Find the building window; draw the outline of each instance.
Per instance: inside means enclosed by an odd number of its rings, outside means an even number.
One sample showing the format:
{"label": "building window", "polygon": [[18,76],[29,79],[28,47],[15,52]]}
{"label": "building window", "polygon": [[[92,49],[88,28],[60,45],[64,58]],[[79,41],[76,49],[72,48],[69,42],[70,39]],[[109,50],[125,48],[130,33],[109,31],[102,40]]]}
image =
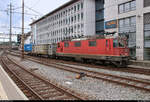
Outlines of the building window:
{"label": "building window", "polygon": [[81,42],[76,42],[74,43],[75,47],[81,47]]}
{"label": "building window", "polygon": [[80,14],[78,14],[78,21],[80,21]]}
{"label": "building window", "polygon": [[135,17],[131,17],[120,19],[119,22],[119,32],[122,32],[120,33],[125,32],[135,32],[136,30],[136,17],[134,16]]}
{"label": "building window", "polygon": [[70,16],[70,10],[71,12],[70,8],[68,12],[69,14]]}
{"label": "building window", "polygon": [[76,34],[76,24],[74,27],[74,31]]}
{"label": "building window", "polygon": [[119,5],[119,13],[124,13],[124,5]]}
{"label": "building window", "polygon": [[76,6],[74,6],[74,12],[76,12]]}
{"label": "building window", "polygon": [[136,17],[131,17],[130,20],[130,26],[136,26]]}
{"label": "building window", "polygon": [[66,17],[68,13],[66,9]]}
{"label": "building window", "polygon": [[78,4],[78,12],[80,9],[80,4]]}
{"label": "building window", "polygon": [[68,19],[66,17],[66,24],[68,24]]}
{"label": "building window", "polygon": [[71,28],[71,33],[73,33],[73,25]]}
{"label": "building window", "polygon": [[131,19],[128,18],[124,19],[124,21],[125,27],[129,27],[130,25],[130,20]]}
{"label": "building window", "polygon": [[74,17],[74,21],[76,22],[76,14]]}
{"label": "building window", "polygon": [[78,24],[78,32],[80,29],[80,24]]}
{"label": "building window", "polygon": [[66,27],[66,36],[68,33],[67,34],[68,31]]}
{"label": "building window", "polygon": [[136,10],[136,1],[132,1],[131,4],[131,10]]}
{"label": "building window", "polygon": [[83,1],[81,4],[81,9],[83,9]]}
{"label": "building window", "polygon": [[[134,17],[130,17],[122,19],[119,20],[119,35],[121,36],[125,34],[126,34],[127,38],[128,38],[127,43],[128,41],[128,47],[132,49],[134,49],[135,52],[136,40],[136,16],[132,16]],[[132,53],[130,53],[131,56],[136,56],[134,54],[132,55]]]}
{"label": "building window", "polygon": [[130,10],[130,3],[128,3],[130,2],[126,3],[124,7],[125,7],[125,12],[129,12]]}
{"label": "building window", "polygon": [[84,24],[81,24],[81,32],[83,32],[84,28]]}
{"label": "building window", "polygon": [[146,13],[145,15],[144,13],[144,60],[150,60],[150,13]]}
{"label": "building window", "polygon": [[150,13],[146,13],[148,14],[144,14],[144,31],[145,35],[144,33],[145,40],[144,38],[145,44],[145,48],[150,48]]}
{"label": "building window", "polygon": [[150,6],[150,0],[144,0],[144,7],[146,7]]}
{"label": "building window", "polygon": [[69,35],[70,33],[70,27],[69,29]]}
{"label": "building window", "polygon": [[70,18],[68,18],[69,23],[70,25]]}
{"label": "building window", "polygon": [[96,41],[89,41],[89,46],[91,47],[95,47],[96,45]]}
{"label": "building window", "polygon": [[124,25],[124,20],[122,19],[120,20],[119,21],[119,28],[122,28]]}
{"label": "building window", "polygon": [[83,11],[81,14],[81,20],[83,20]]}
{"label": "building window", "polygon": [[127,2],[119,5],[118,8],[119,14],[124,13],[131,11],[136,10],[136,1],[134,0],[133,1]]}
{"label": "building window", "polygon": [[71,17],[71,20],[73,24],[73,17]]}

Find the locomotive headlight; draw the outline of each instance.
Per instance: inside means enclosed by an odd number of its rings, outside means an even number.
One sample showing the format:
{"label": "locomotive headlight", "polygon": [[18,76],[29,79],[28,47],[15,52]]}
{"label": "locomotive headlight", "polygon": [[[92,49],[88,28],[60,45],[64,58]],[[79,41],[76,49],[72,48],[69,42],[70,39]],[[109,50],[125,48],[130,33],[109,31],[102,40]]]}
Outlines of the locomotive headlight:
{"label": "locomotive headlight", "polygon": [[128,53],[125,53],[125,56],[128,56]]}

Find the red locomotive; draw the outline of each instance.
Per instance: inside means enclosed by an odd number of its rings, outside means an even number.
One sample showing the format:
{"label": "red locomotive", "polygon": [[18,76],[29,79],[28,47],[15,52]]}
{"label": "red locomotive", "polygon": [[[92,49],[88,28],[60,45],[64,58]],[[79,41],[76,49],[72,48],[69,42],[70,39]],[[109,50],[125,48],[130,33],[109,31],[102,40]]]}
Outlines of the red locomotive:
{"label": "red locomotive", "polygon": [[118,67],[126,67],[129,61],[129,48],[127,48],[126,40],[119,37],[118,38],[108,37],[110,38],[104,37],[93,37],[95,38],[89,37],[91,38],[84,38],[71,40],[65,41],[63,41],[57,44],[57,48],[56,55],[58,58],[64,57],[62,58],[69,58],[74,60],[78,60],[86,62],[89,61],[98,62],[107,63],[111,63],[117,66]]}

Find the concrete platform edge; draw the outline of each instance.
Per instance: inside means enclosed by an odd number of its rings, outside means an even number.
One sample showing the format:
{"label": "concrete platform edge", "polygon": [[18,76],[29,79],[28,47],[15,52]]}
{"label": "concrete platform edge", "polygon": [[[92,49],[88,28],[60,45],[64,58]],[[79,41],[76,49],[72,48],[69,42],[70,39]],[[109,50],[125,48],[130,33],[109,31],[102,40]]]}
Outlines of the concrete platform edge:
{"label": "concrete platform edge", "polygon": [[[6,92],[4,94],[6,93],[8,100],[28,100],[28,99],[18,87],[14,82],[8,75],[2,67],[0,64],[0,70],[4,75],[5,76],[9,79],[8,80],[17,92],[18,94],[19,92],[20,97],[21,95],[20,99],[9,99],[8,94],[11,94]],[[1,82],[2,85],[4,89],[5,92],[7,90],[5,89],[3,84],[5,84]],[[6,99],[6,96],[5,97]]]}
{"label": "concrete platform edge", "polygon": [[8,100],[8,98],[5,92],[2,84],[1,83],[0,81],[0,93],[1,91],[0,96],[0,100]]}

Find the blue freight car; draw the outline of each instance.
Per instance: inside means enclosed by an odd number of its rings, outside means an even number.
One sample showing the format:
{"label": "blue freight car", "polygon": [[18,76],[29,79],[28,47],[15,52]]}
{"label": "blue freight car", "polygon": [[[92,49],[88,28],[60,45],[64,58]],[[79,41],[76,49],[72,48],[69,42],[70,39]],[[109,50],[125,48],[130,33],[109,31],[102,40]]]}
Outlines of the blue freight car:
{"label": "blue freight car", "polygon": [[32,44],[25,44],[24,47],[24,51],[27,52],[31,52],[32,50]]}

